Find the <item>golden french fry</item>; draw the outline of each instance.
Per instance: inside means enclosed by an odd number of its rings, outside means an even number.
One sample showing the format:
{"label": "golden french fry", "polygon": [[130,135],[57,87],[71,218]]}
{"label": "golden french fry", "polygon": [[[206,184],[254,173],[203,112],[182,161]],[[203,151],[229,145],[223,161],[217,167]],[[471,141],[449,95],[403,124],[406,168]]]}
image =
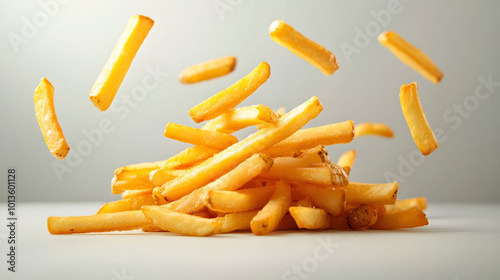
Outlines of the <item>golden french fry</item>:
{"label": "golden french fry", "polygon": [[439,83],[443,76],[441,71],[426,54],[406,41],[393,31],[385,31],[378,36],[378,40],[382,45],[386,47],[398,58],[404,63],[416,71],[429,80],[434,83]]}
{"label": "golden french fry", "polygon": [[299,106],[289,113],[278,120],[274,126],[260,130],[251,135],[192,168],[192,171],[165,183],[162,187],[155,189],[154,194],[159,203],[176,200],[209,182],[227,172],[252,155],[260,152],[280,141],[288,137],[303,126],[313,118],[317,116],[322,109],[322,106],[317,97],[313,97]]}
{"label": "golden french fry", "polygon": [[344,211],[345,193],[344,189],[340,188],[325,187],[312,185],[297,185],[293,188],[295,193],[301,195],[310,197],[314,205],[319,208],[324,209],[328,213],[334,216],[340,216]]}
{"label": "golden french fry", "polygon": [[253,211],[239,212],[235,213],[231,213],[227,214],[223,217],[215,218],[223,223],[221,233],[225,233],[232,232],[240,230],[246,230],[250,229],[250,223],[253,218],[258,212],[257,209]]}
{"label": "golden french fry", "polygon": [[59,123],[55,112],[54,99],[54,88],[50,82],[44,77],[43,77],[34,92],[34,103],[36,115],[40,128],[47,146],[52,154],[59,160],[64,159],[68,153],[70,149],[69,145],[67,143]]}
{"label": "golden french fry", "polygon": [[327,151],[323,145],[319,145],[318,147],[301,152],[298,156],[290,156],[280,157],[274,158],[274,162],[273,167],[282,168],[289,168],[308,167],[328,165],[332,162],[329,157]]}
{"label": "golden french fry", "polygon": [[154,20],[142,15],[133,15],[129,20],[125,29],[122,34],[113,51],[93,86],[89,95],[91,101],[99,110],[104,111],[109,108],[138,50],[154,24]]}
{"label": "golden french fry", "polygon": [[374,224],[369,227],[370,229],[385,230],[391,230],[416,227],[428,225],[428,221],[425,214],[422,210],[418,209],[407,209],[409,210],[400,211],[395,213],[391,213],[383,216],[379,216],[377,220]]}
{"label": "golden french fry", "polygon": [[356,157],[356,150],[349,150],[341,155],[337,163],[337,165],[345,167],[345,166],[352,167],[353,163],[354,164]]}
{"label": "golden french fry", "polygon": [[231,56],[227,56],[220,58],[214,59],[197,64],[189,67],[185,69],[180,73],[178,78],[181,83],[188,84],[195,83],[219,77],[226,75],[230,73],[234,70],[236,63],[236,58]]}
{"label": "golden french fry", "polygon": [[212,191],[208,192],[207,202],[206,206],[213,211],[222,212],[243,212],[262,208],[268,201],[273,191],[273,187],[265,187],[247,189],[232,191]]}
{"label": "golden french fry", "polygon": [[427,201],[425,197],[414,197],[416,198],[402,199],[398,199],[394,205],[394,208],[389,211],[388,212],[388,213],[392,213],[400,211],[404,211],[408,210],[413,209],[425,210],[427,207]]}
{"label": "golden french fry", "polygon": [[413,139],[420,151],[425,156],[430,155],[439,145],[435,136],[427,120],[420,101],[417,83],[414,82],[408,85],[404,84],[401,88],[400,93],[400,99],[401,107]]}
{"label": "golden french fry", "polygon": [[149,195],[150,197],[152,194],[152,190],[126,190],[121,193],[122,200],[123,199],[133,198],[137,197]]}
{"label": "golden french fry", "polygon": [[270,170],[259,175],[256,179],[273,180],[283,180],[295,183],[312,184],[326,186],[346,186],[349,182],[349,173],[340,166],[332,164],[327,165],[312,167],[298,167],[276,166],[273,165]]}
{"label": "golden french fry", "polygon": [[115,170],[115,174],[112,180],[111,186],[113,194],[117,194],[121,193],[126,190],[138,190],[145,191],[152,190],[155,186],[150,182],[149,177],[150,172],[157,169],[164,164],[164,161],[159,161],[155,162],[149,162],[130,165],[119,168]]}
{"label": "golden french fry", "polygon": [[151,194],[147,194],[149,195],[138,196],[130,198],[119,200],[104,204],[99,210],[96,214],[110,213],[114,213],[118,212],[136,210],[140,210],[142,206],[149,205],[154,205],[155,202]]}
{"label": "golden french fry", "polygon": [[197,123],[218,117],[228,110],[233,108],[239,104],[250,95],[259,87],[266,82],[270,75],[270,68],[268,62],[261,62],[254,70],[234,84],[222,91],[205,100],[189,110],[189,114],[193,120]]}
{"label": "golden french fry", "polygon": [[167,232],[167,231],[153,224],[149,224],[151,225],[147,225],[143,227],[142,226],[142,231],[145,232]]}
{"label": "golden french fry", "polygon": [[296,207],[290,207],[289,211],[291,215],[294,219],[298,227],[298,228],[313,229],[313,230],[317,229],[321,230],[330,228],[330,217],[326,211],[322,209],[318,208],[304,207],[300,207],[294,206]]}
{"label": "golden french fry", "polygon": [[47,225],[48,229],[51,234],[64,234],[83,233],[98,232],[123,231],[139,229],[152,223],[143,215],[142,210],[137,210],[133,211],[128,211],[113,213],[98,214],[86,216],[53,217],[47,218]]}
{"label": "golden french fry", "polygon": [[376,205],[387,204],[394,204],[396,201],[399,186],[398,182],[389,183],[385,184],[374,184],[362,183],[350,182],[348,186],[344,187],[345,189],[345,199],[346,203],[353,204],[372,204]]}
{"label": "golden french fry", "polygon": [[268,107],[263,105],[256,105],[231,109],[219,116],[207,122],[201,129],[226,133],[231,133],[250,126],[262,124],[273,124],[277,121],[278,117],[274,111]]}
{"label": "golden french fry", "polygon": [[271,23],[269,30],[270,35],[273,41],[286,48],[301,58],[305,60],[317,68],[323,73],[328,76],[332,75],[339,67],[335,55],[323,46],[309,39],[297,31],[292,27],[283,21],[281,20],[276,20]]}
{"label": "golden french fry", "polygon": [[161,206],[145,206],[141,209],[145,216],[157,226],[167,231],[184,235],[197,236],[210,236],[219,233],[222,229],[223,223],[215,219],[210,219],[173,211]]}
{"label": "golden french fry", "polygon": [[378,217],[377,208],[372,205],[367,204],[363,204],[358,207],[348,212],[347,219],[348,224],[351,229],[356,230],[364,230],[375,223]]}
{"label": "golden french fry", "polygon": [[167,160],[165,162],[159,169],[184,169],[190,167],[211,157],[220,151],[220,149],[216,149],[203,146],[193,146],[195,147],[190,147],[184,150],[173,156]]}
{"label": "golden french fry", "polygon": [[291,188],[290,184],[282,181],[277,181],[274,186],[274,190],[268,202],[253,218],[250,224],[252,232],[257,235],[264,235],[276,229],[280,221],[287,212],[291,204]]}
{"label": "golden french fry", "polygon": [[303,207],[309,207],[313,208],[315,207],[313,202],[311,198],[308,196],[303,196],[299,199],[297,201],[293,201],[295,195],[293,190],[292,188],[292,206]]}
{"label": "golden french fry", "polygon": [[355,126],[355,137],[367,136],[372,135],[376,135],[389,138],[395,137],[394,136],[393,132],[389,126],[383,123],[371,123],[365,122],[367,123],[360,123]]}
{"label": "golden french fry", "polygon": [[168,123],[164,131],[164,136],[168,138],[176,140],[181,142],[188,143],[195,145],[206,146],[208,147],[222,150],[232,145],[239,141],[236,137],[229,134],[213,131],[204,130],[190,127],[173,123]]}
{"label": "golden french fry", "polygon": [[345,122],[316,127],[300,130],[295,133],[291,136],[263,152],[273,157],[284,156],[292,154],[295,152],[300,150],[313,148],[319,145],[329,145],[349,143],[354,139],[354,123],[350,120]]}

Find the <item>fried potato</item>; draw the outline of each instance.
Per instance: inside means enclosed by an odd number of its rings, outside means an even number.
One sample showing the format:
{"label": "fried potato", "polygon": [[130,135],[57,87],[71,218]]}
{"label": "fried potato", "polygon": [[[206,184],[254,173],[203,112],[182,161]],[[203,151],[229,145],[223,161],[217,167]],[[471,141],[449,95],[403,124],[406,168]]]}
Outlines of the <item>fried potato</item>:
{"label": "fried potato", "polygon": [[213,131],[204,130],[190,127],[173,123],[168,123],[164,131],[164,136],[168,138],[176,140],[181,142],[193,144],[193,145],[206,146],[211,148],[218,149],[222,150],[232,145],[239,141],[236,137],[229,134]]}
{"label": "fried potato", "polygon": [[308,196],[303,196],[299,199],[295,201],[293,201],[294,200],[294,196],[296,196],[296,192],[292,188],[292,206],[305,207],[309,207],[313,208],[315,207],[313,202],[311,198]]}
{"label": "fried potato", "polygon": [[197,64],[189,67],[185,69],[180,73],[178,78],[180,82],[186,84],[190,84],[199,82],[223,76],[228,74],[232,72],[236,65],[236,58],[232,56],[227,56],[220,58],[214,59]]}
{"label": "fried potato", "polygon": [[437,84],[441,81],[443,74],[441,71],[426,54],[406,41],[393,31],[385,31],[378,36],[378,40],[382,45],[386,47],[398,58],[404,63],[432,82]]}
{"label": "fried potato", "polygon": [[428,221],[426,215],[422,210],[416,209],[409,209],[406,210],[388,214],[383,216],[378,217],[377,221],[369,227],[370,229],[385,230],[391,230],[416,227],[428,225]]}
{"label": "fried potato", "polygon": [[151,196],[152,194],[152,190],[126,190],[121,193],[122,200],[123,199],[125,199],[138,197],[147,195]]}
{"label": "fried potato", "polygon": [[398,182],[389,183],[385,184],[373,184],[350,182],[348,186],[345,187],[345,199],[346,203],[353,204],[373,204],[377,205],[388,204],[393,204],[396,202],[397,194],[399,186]]}
{"label": "fried potato", "polygon": [[319,208],[303,207],[298,206],[294,207],[290,207],[289,211],[291,215],[294,219],[299,229],[310,229],[314,230],[319,229],[319,230],[326,229],[330,228],[330,217],[325,210]]}
{"label": "fried potato", "polygon": [[276,229],[284,215],[288,212],[288,210],[291,205],[291,188],[290,184],[282,181],[277,181],[274,186],[274,190],[268,202],[253,218],[250,224],[252,232],[257,235],[264,235]]}
{"label": "fried potato", "polygon": [[355,126],[355,138],[358,137],[374,135],[390,138],[394,137],[394,133],[393,132],[389,126],[383,123],[371,123],[365,122],[367,123],[360,123]]}
{"label": "fried potato", "polygon": [[341,215],[344,211],[345,194],[345,190],[341,188],[324,187],[320,186],[310,185],[295,185],[293,188],[294,192],[300,195],[310,197],[314,205],[319,208],[324,209],[325,211],[333,216],[337,216]]}
{"label": "fried potato", "polygon": [[258,212],[258,209],[253,211],[239,212],[226,214],[224,217],[215,218],[223,223],[221,233],[227,233],[236,231],[241,230],[250,230],[250,223],[253,218]]}
{"label": "fried potato", "polygon": [[219,116],[207,122],[201,129],[226,133],[231,133],[253,125],[269,124],[273,124],[277,121],[278,117],[274,111],[268,107],[263,105],[256,105],[231,109]]}
{"label": "fried potato", "polygon": [[298,167],[276,166],[273,165],[270,170],[259,175],[256,179],[273,180],[283,180],[295,183],[312,184],[327,186],[344,186],[349,184],[348,172],[338,165],[329,164],[327,165],[312,167]]}
{"label": "fried potato", "polygon": [[145,216],[157,226],[164,230],[175,233],[192,236],[210,236],[219,233],[222,229],[223,223],[215,219],[210,219],[173,211],[161,206],[145,206],[141,209]]}
{"label": "fried potato", "polygon": [[347,166],[351,168],[354,163],[356,158],[356,150],[349,150],[341,155],[338,160],[337,165],[345,167]]}
{"label": "fried potato", "polygon": [[191,172],[167,182],[159,188],[155,189],[154,194],[158,202],[163,202],[176,200],[198,188],[209,183],[209,182],[227,172],[252,155],[260,152],[289,136],[299,129],[312,119],[316,117],[323,108],[317,97],[312,98],[278,120],[274,126],[260,130],[208,159],[198,165],[194,166]]}
{"label": "fried potato", "polygon": [[243,212],[262,208],[268,201],[273,191],[273,187],[265,186],[267,187],[263,187],[231,191],[225,191],[217,190],[208,192],[207,202],[206,206],[213,211],[222,212]]}
{"label": "fried potato", "polygon": [[40,128],[47,146],[52,154],[59,160],[64,159],[67,155],[70,149],[69,145],[67,143],[60,125],[58,122],[57,116],[55,112],[54,99],[54,88],[50,82],[44,77],[43,77],[34,92],[34,103],[36,115]]}
{"label": "fried potato", "polygon": [[404,84],[401,88],[400,93],[400,99],[401,107],[413,139],[420,151],[425,156],[430,155],[439,145],[437,140],[428,122],[422,107],[419,96],[417,83],[414,82],[408,85]]}
{"label": "fried potato", "polygon": [[137,210],[133,211],[126,211],[114,213],[97,214],[86,216],[52,217],[47,218],[47,225],[48,229],[51,234],[64,234],[83,233],[98,232],[121,231],[140,229],[145,226],[151,224],[151,223],[143,214],[141,210]]}
{"label": "fried potato", "polygon": [[99,110],[104,111],[108,109],[112,102],[138,50],[154,24],[154,20],[142,15],[133,15],[129,20],[109,59],[102,70],[90,92],[89,97],[92,102]]}
{"label": "fried potato", "polygon": [[193,146],[195,147],[190,147],[182,151],[166,160],[164,164],[159,169],[184,169],[190,167],[207,159],[220,152],[220,149],[211,148],[204,146]]}
{"label": "fried potato", "polygon": [[402,199],[398,199],[394,205],[393,209],[390,210],[389,213],[392,213],[400,211],[404,211],[408,210],[413,209],[425,210],[427,207],[427,201],[425,197],[414,197],[416,198]]}
{"label": "fried potato", "polygon": [[149,177],[150,172],[157,169],[164,164],[165,161],[159,161],[155,162],[149,162],[130,165],[118,168],[114,172],[115,174],[112,180],[111,185],[112,193],[117,194],[121,193],[126,190],[138,190],[145,191],[152,190],[155,186],[150,182]]}
{"label": "fried potato", "polygon": [[287,156],[274,158],[274,167],[281,168],[292,168],[305,167],[322,166],[331,164],[331,161],[327,151],[323,145],[320,145],[315,148],[302,151],[298,154],[293,156]]}
{"label": "fried potato", "polygon": [[367,204],[363,204],[358,207],[348,212],[347,219],[348,224],[351,229],[356,230],[364,230],[375,223],[378,217],[377,209],[372,205]]}
{"label": "fried potato", "polygon": [[207,120],[216,118],[224,113],[228,110],[233,108],[239,104],[250,95],[259,87],[266,82],[270,75],[270,68],[268,62],[262,62],[251,72],[246,76],[231,86],[207,99],[189,110],[189,114],[193,120],[197,123]]}
{"label": "fried potato", "polygon": [[324,74],[328,76],[332,75],[339,68],[337,60],[334,54],[321,45],[307,38],[282,20],[274,20],[269,27],[269,32],[272,40],[308,62],[320,70]]}
{"label": "fried potato", "polygon": [[142,206],[148,205],[152,205],[156,204],[151,194],[151,193],[145,195],[128,198],[104,204],[99,210],[96,214],[111,213],[135,210],[140,210]]}

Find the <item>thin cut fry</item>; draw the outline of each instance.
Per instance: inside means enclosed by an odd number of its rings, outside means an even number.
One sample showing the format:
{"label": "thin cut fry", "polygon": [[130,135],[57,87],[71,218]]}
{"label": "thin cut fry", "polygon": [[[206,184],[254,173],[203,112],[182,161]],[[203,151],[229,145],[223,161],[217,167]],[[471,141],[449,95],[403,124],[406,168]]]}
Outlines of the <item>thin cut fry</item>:
{"label": "thin cut fry", "polygon": [[140,210],[142,206],[149,205],[154,205],[155,202],[151,194],[147,194],[149,195],[140,196],[119,200],[104,204],[99,210],[96,214],[111,213],[120,212],[125,211]]}
{"label": "thin cut fry", "polygon": [[332,75],[339,67],[335,55],[323,46],[307,38],[282,20],[276,20],[271,23],[269,30],[270,35],[273,41],[288,49],[293,53],[305,60],[317,68],[323,73],[328,76]]}
{"label": "thin cut fry", "polygon": [[364,230],[375,223],[377,220],[378,215],[377,210],[373,205],[364,204],[352,210],[348,214],[347,219],[349,227],[354,230]]}
{"label": "thin cut fry", "polygon": [[265,187],[239,190],[235,191],[212,191],[208,192],[207,207],[214,211],[221,212],[243,212],[262,208],[268,201],[273,191],[273,187]]}
{"label": "thin cut fry", "polygon": [[113,51],[93,86],[89,95],[91,101],[99,110],[104,111],[109,108],[138,50],[154,24],[154,20],[142,15],[133,15],[129,20],[125,29],[122,34]]}
{"label": "thin cut fry", "polygon": [[205,130],[216,131],[226,133],[231,133],[250,126],[262,124],[273,124],[277,121],[278,117],[274,111],[268,107],[263,105],[256,105],[231,109],[216,118],[211,120],[201,128]]}
{"label": "thin cut fry", "polygon": [[394,204],[396,201],[399,186],[398,182],[389,183],[385,184],[373,184],[350,182],[348,186],[345,187],[346,192],[345,197],[346,203],[353,204],[373,204],[377,205],[386,204]]}
{"label": "thin cut fry", "polygon": [[420,151],[425,156],[430,155],[439,145],[435,136],[427,120],[420,101],[417,83],[414,82],[408,85],[404,84],[401,88],[400,93],[400,99],[401,107],[413,139]]}
{"label": "thin cut fry", "polygon": [[389,138],[395,137],[393,132],[389,126],[383,123],[360,123],[355,126],[355,137],[367,136],[372,135],[376,135]]}
{"label": "thin cut fry", "polygon": [[324,210],[333,216],[337,216],[341,215],[344,211],[345,193],[344,189],[340,188],[324,187],[312,185],[298,185],[294,186],[294,190],[297,194],[310,197],[315,206]]}
{"label": "thin cut fry", "polygon": [[378,217],[376,223],[371,226],[370,225],[370,229],[385,230],[391,230],[416,227],[428,225],[428,221],[425,214],[422,210],[416,209],[410,209],[403,211],[393,213]]}
{"label": "thin cut fry", "polygon": [[386,47],[397,57],[404,63],[412,68],[433,83],[439,83],[443,76],[441,71],[426,54],[406,41],[393,31],[385,31],[378,36],[378,40],[382,45]]}
{"label": "thin cut fry", "polygon": [[48,229],[51,234],[64,234],[83,233],[98,232],[123,231],[139,229],[151,223],[143,214],[139,209],[134,211],[127,211],[114,213],[98,214],[86,216],[53,217],[47,218],[47,225]]}
{"label": "thin cut fry", "polygon": [[282,181],[279,181],[275,184],[273,193],[270,198],[268,203],[264,206],[252,220],[250,225],[252,232],[257,235],[264,235],[274,230],[278,225],[280,221],[287,212],[291,204],[291,188],[290,184]]}
{"label": "thin cut fry", "polygon": [[63,132],[60,126],[55,112],[54,99],[54,88],[50,82],[44,77],[43,77],[34,92],[34,101],[36,116],[46,144],[52,154],[59,160],[64,159],[68,153],[70,149],[63,134]]}
{"label": "thin cut fry", "polygon": [[246,76],[231,86],[207,99],[189,110],[189,114],[196,123],[215,118],[219,116],[228,110],[233,108],[239,104],[250,95],[259,87],[266,82],[270,75],[270,68],[268,62],[262,62],[251,72]]}
{"label": "thin cut fry", "polygon": [[177,124],[173,123],[168,123],[164,131],[164,136],[168,138],[176,140],[181,142],[188,143],[195,145],[206,146],[208,147],[222,150],[232,145],[239,141],[236,137],[229,134],[218,132],[199,129]]}
{"label": "thin cut fry", "polygon": [[313,230],[318,229],[323,230],[321,229],[326,229],[330,228],[330,217],[325,210],[319,208],[301,207],[290,207],[289,211],[291,215],[294,219],[298,227],[298,228],[313,229]]}
{"label": "thin cut fry", "polygon": [[347,166],[351,168],[354,163],[356,158],[356,150],[349,150],[341,155],[337,163],[337,165],[345,167]]}
{"label": "thin cut fry", "polygon": [[185,69],[180,73],[178,78],[180,82],[186,84],[190,84],[199,82],[219,77],[226,75],[230,73],[234,70],[236,63],[236,58],[231,56],[228,56],[220,58],[214,59],[197,64],[189,67]]}

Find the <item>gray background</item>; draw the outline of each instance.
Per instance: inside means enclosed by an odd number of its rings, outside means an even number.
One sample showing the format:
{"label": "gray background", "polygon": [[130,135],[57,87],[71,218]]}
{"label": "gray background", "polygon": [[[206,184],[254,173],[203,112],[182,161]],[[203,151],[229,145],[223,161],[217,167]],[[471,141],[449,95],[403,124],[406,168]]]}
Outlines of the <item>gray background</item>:
{"label": "gray background", "polygon": [[[380,183],[387,182],[386,174],[391,173],[400,177],[400,197],[425,196],[432,202],[500,202],[499,141],[498,127],[500,98],[500,87],[493,87],[493,93],[479,101],[473,94],[480,84],[479,76],[500,82],[498,37],[500,1],[400,1],[400,13],[392,14],[386,29],[395,31],[428,54],[445,74],[442,82],[435,86],[398,60],[371,35],[358,52],[348,57],[341,51],[344,44],[354,45],[358,30],[374,24],[372,12],[387,11],[388,1],[219,1],[79,1],[2,1],[0,5],[0,79],[1,83],[0,122],[1,135],[0,170],[4,175],[11,166],[18,169],[18,199],[25,201],[65,201],[110,200],[118,198],[110,194],[110,181],[116,168],[127,164],[164,159],[189,146],[163,137],[163,129],[168,121],[198,127],[188,116],[189,108],[240,79],[265,59],[271,66],[271,78],[241,105],[263,104],[275,109],[282,106],[289,110],[316,94],[324,106],[324,111],[308,127],[322,125],[351,119],[356,123],[369,121],[388,123],[397,135],[394,139],[375,137],[357,139],[350,144],[330,147],[329,151],[335,160],[344,151],[354,148],[359,153],[350,178],[355,181]],[[155,24],[139,51],[114,101],[114,108],[102,113],[89,102],[88,93],[109,56],[129,18],[132,14],[144,14],[155,20]],[[56,113],[71,149],[69,157],[77,162],[60,161],[70,170],[59,180],[52,166],[56,161],[46,147],[35,116],[32,92],[44,75],[55,86]],[[274,19],[283,19],[307,36],[335,52],[341,69],[329,77],[269,39],[268,26]],[[418,81],[422,103],[431,126],[442,131],[440,147],[422,162],[409,159],[417,151],[401,111],[398,97],[401,84]],[[206,60],[227,55],[237,56],[239,62],[234,72],[225,77],[189,86],[179,84],[177,74],[187,66]],[[138,100],[126,101],[148,75],[148,68],[170,73]],[[84,132],[95,131],[103,119],[108,119],[114,129],[90,146]],[[26,21],[40,23],[27,37],[21,32]],[[213,5],[221,3],[229,5],[228,11],[219,15]],[[13,35],[23,37],[25,42],[15,47],[8,38]],[[469,109],[463,116],[452,110],[465,102]],[[1,179],[1,199],[5,201],[6,179]],[[50,7],[50,15],[39,3],[58,3]],[[241,139],[252,130],[236,134]],[[481,93],[489,93],[483,86]]]}

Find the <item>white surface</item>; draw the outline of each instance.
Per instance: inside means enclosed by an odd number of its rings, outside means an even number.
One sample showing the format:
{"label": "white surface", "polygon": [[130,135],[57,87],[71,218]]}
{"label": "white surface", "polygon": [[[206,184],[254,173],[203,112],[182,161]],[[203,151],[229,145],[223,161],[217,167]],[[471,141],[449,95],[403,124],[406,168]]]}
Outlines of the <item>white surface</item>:
{"label": "white surface", "polygon": [[[143,233],[139,231],[119,233],[67,235],[50,235],[46,228],[46,217],[51,216],[92,214],[99,208],[99,203],[43,204],[18,204],[18,273],[7,273],[5,263],[0,269],[0,279],[113,279],[117,280],[164,279],[307,279],[343,279],[497,279],[500,272],[500,205],[488,204],[447,204],[433,205],[426,211],[430,222],[430,226],[409,230],[387,231],[342,232],[334,231],[315,232],[311,231],[283,231],[260,237],[248,233],[228,234],[206,238],[188,237],[165,233]],[[301,277],[292,273],[292,266],[314,265],[315,250],[322,261],[316,261],[317,267]],[[1,250],[4,255],[7,246],[5,242],[6,227],[2,226]],[[330,254],[322,248],[321,243],[334,242]],[[3,213],[6,205],[0,204]]]}

